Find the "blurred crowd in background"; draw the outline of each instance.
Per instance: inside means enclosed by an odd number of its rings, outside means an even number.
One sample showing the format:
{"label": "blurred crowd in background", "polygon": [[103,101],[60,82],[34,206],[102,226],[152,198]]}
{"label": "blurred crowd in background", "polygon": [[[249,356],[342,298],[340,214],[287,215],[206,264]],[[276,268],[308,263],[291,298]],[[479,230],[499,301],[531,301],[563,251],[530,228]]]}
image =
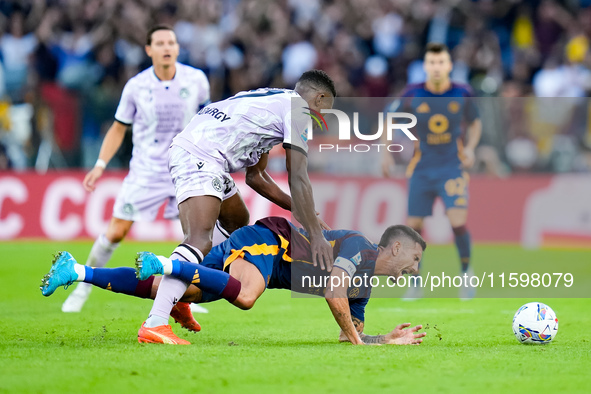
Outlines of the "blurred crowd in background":
{"label": "blurred crowd in background", "polygon": [[[209,77],[213,102],[240,91],[260,87],[292,87],[303,71],[321,67],[335,80],[338,94],[345,97],[396,97],[407,83],[424,81],[422,66],[423,48],[427,42],[444,42],[450,47],[454,63],[452,80],[470,84],[482,103],[483,137],[478,152],[478,171],[500,176],[517,172],[591,172],[591,84],[591,0],[539,1],[498,0],[67,0],[0,0],[0,169],[19,170],[93,166],[103,137],[110,125],[125,81],[151,64],[144,51],[145,33],[149,27],[160,22],[174,27],[181,50],[179,61],[203,69]],[[131,150],[130,141],[114,160],[112,166],[126,167]],[[339,172],[339,166],[311,165],[318,170]],[[541,97],[564,97],[569,99],[537,99]]]}

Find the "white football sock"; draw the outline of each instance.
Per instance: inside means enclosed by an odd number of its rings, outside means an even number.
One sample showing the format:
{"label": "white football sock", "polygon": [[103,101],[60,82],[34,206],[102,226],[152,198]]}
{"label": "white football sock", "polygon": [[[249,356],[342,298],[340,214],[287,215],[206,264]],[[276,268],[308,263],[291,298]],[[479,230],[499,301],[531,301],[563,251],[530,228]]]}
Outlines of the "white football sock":
{"label": "white football sock", "polygon": [[149,328],[158,327],[156,326],[168,325],[168,320],[170,319],[155,315],[150,315],[146,321],[144,325],[145,327]]}
{"label": "white football sock", "polygon": [[104,267],[110,259],[115,249],[118,247],[119,243],[112,243],[108,240],[104,234],[101,234],[94,243],[90,253],[87,260],[86,265],[94,267]]}
{"label": "white football sock", "polygon": [[168,275],[172,274],[173,266],[172,260],[164,256],[156,256],[163,266],[163,275]]}
{"label": "white football sock", "polygon": [[75,282],[80,282],[84,281],[85,277],[85,268],[83,265],[79,264],[74,264],[74,269],[75,271],[78,275],[78,277]]}
{"label": "white football sock", "polygon": [[[188,287],[188,285],[182,281],[168,275],[164,275],[159,285],[157,293],[151,310],[148,318],[145,324],[148,328],[168,324],[170,313],[175,303],[181,298]],[[199,249],[185,244],[181,244],[172,252],[171,259],[175,259],[193,262],[198,264],[202,261],[203,255]],[[172,263],[170,269],[172,273]]]}

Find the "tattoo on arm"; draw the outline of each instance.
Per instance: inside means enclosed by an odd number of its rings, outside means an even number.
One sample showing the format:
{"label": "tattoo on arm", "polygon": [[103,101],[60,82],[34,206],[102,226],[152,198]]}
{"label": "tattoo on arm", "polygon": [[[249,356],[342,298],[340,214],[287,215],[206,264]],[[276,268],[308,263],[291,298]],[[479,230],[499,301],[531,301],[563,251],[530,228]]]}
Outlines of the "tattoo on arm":
{"label": "tattoo on arm", "polygon": [[386,342],[386,335],[383,335],[373,336],[361,334],[360,336],[362,341],[366,344],[385,344]]}
{"label": "tattoo on arm", "polygon": [[386,335],[382,335],[372,336],[363,334],[364,322],[357,318],[352,317],[353,324],[358,332],[362,341],[366,344],[386,344]]}
{"label": "tattoo on arm", "polygon": [[357,331],[360,335],[362,335],[364,327],[364,321],[352,316],[352,321]]}
{"label": "tattoo on arm", "polygon": [[354,317],[352,317],[353,324],[358,332],[362,341],[366,344],[386,344],[386,335],[371,336],[363,334],[364,325],[364,321]]}

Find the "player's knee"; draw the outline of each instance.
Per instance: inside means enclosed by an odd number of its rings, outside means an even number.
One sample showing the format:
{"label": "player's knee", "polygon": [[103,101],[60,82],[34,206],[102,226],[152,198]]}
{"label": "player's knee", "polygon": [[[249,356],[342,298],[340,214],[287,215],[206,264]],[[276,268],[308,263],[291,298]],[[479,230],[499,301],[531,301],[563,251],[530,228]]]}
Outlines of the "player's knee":
{"label": "player's knee", "polygon": [[456,237],[462,236],[468,232],[466,225],[459,225],[461,226],[452,227],[453,232]]}
{"label": "player's knee", "polygon": [[186,235],[183,242],[201,250],[205,254],[211,249],[212,243],[213,227],[209,228],[209,226],[205,227],[207,228],[191,229]]}
{"label": "player's knee", "polygon": [[114,226],[110,226],[105,236],[109,242],[114,243],[118,243],[122,241],[125,237],[127,234],[129,229],[123,226],[115,225]]}
{"label": "player's knee", "polygon": [[108,240],[112,243],[118,243],[122,241],[125,237],[125,233],[123,232],[119,232],[117,233],[116,233],[110,237],[107,237]]}
{"label": "player's knee", "polygon": [[252,295],[246,294],[240,294],[235,303],[236,306],[243,310],[248,310],[252,308],[258,298]]}

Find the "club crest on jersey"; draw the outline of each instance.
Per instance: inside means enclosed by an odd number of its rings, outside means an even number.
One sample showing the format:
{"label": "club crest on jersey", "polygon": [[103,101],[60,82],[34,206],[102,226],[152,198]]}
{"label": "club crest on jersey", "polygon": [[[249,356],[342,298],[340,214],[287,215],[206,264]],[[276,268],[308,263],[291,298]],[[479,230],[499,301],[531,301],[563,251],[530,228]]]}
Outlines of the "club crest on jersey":
{"label": "club crest on jersey", "polygon": [[189,89],[185,88],[181,88],[183,89],[180,89],[179,96],[184,99],[188,98],[190,95]]}
{"label": "club crest on jersey", "polygon": [[222,192],[223,188],[222,182],[217,177],[212,180],[212,186],[216,192]]}
{"label": "club crest on jersey", "polygon": [[123,212],[128,215],[133,215],[134,211],[134,208],[132,204],[130,203],[125,203],[123,207]]}
{"label": "club crest on jersey", "polygon": [[354,287],[350,289],[348,294],[348,298],[355,298],[359,296],[360,291],[358,287]]}

